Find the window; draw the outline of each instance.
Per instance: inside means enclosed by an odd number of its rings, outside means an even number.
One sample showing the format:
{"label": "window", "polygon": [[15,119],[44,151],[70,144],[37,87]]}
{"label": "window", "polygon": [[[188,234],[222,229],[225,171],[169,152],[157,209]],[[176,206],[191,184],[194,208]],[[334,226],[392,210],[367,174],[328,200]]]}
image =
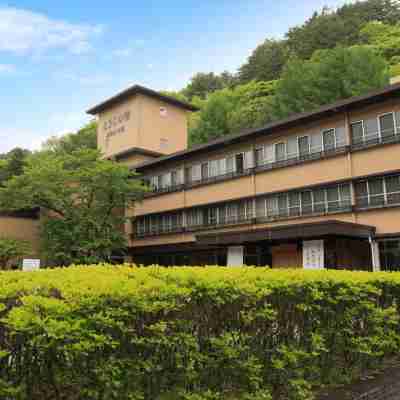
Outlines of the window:
{"label": "window", "polygon": [[335,211],[339,209],[340,207],[339,195],[339,191],[337,186],[326,189],[328,190],[327,191],[327,201],[328,211]]}
{"label": "window", "polygon": [[171,174],[171,186],[173,186],[173,187],[178,185],[178,171],[172,171]]}
{"label": "window", "polygon": [[209,162],[209,175],[210,177],[214,177],[218,175],[219,175],[219,160],[213,160]]}
{"label": "window", "polygon": [[254,212],[254,208],[255,202],[251,199],[246,201],[246,218],[249,219],[254,217],[255,216]]}
{"label": "window", "polygon": [[226,222],[226,205],[222,205],[218,207],[218,223],[221,224],[225,224]]}
{"label": "window", "polygon": [[226,169],[227,173],[231,173],[235,171],[235,157],[233,156],[231,156],[226,158]]}
{"label": "window", "polygon": [[287,194],[282,194],[278,195],[278,202],[279,216],[287,216],[288,214],[288,203]]}
{"label": "window", "polygon": [[259,166],[264,164],[264,147],[260,147],[255,149],[255,156],[256,166]]}
{"label": "window", "polygon": [[202,180],[207,180],[209,176],[209,166],[208,162],[206,162],[201,164],[201,176]]}
{"label": "window", "polygon": [[235,156],[236,166],[236,170],[238,173],[242,173],[244,169],[244,154],[242,153],[240,153]]}
{"label": "window", "polygon": [[304,157],[308,155],[310,151],[309,137],[308,136],[298,137],[298,143],[299,153],[300,157]]}
{"label": "window", "polygon": [[201,164],[196,164],[191,167],[191,181],[200,181],[201,179]]}
{"label": "window", "polygon": [[299,145],[300,141],[304,138],[298,138],[293,136],[288,139],[286,148],[287,158],[289,159],[293,159],[298,157],[298,155],[300,144]]}
{"label": "window", "polygon": [[238,217],[239,221],[242,221],[246,219],[246,203],[244,201],[240,201],[238,204]]}
{"label": "window", "polygon": [[266,216],[266,199],[264,198],[257,198],[256,201],[256,217],[258,218],[262,218]]}
{"label": "window", "polygon": [[335,149],[336,145],[335,129],[331,129],[323,131],[323,139],[324,151],[327,151]]}
{"label": "window", "polygon": [[390,113],[379,116],[379,129],[382,140],[392,137],[395,135],[395,124],[394,115],[393,113]]}
{"label": "window", "polygon": [[227,221],[228,223],[237,221],[238,211],[237,203],[231,203],[227,205]]}
{"label": "window", "polygon": [[368,188],[366,180],[361,182],[357,182],[355,185],[355,193],[356,201],[357,205],[361,206],[365,206],[369,204],[368,195]]}
{"label": "window", "polygon": [[269,217],[275,217],[279,215],[278,203],[278,199],[275,195],[274,197],[270,197],[266,199],[266,203],[267,215]]}
{"label": "window", "polygon": [[391,204],[396,203],[400,203],[400,176],[394,176],[390,177],[385,178],[386,185],[387,197],[387,202]]}
{"label": "window", "polygon": [[358,144],[363,142],[364,138],[364,130],[363,123],[364,122],[360,121],[351,124],[351,129],[352,143],[354,144]]}
{"label": "window", "polygon": [[286,159],[286,145],[283,141],[282,143],[279,143],[275,144],[275,160],[277,161],[281,161]]}
{"label": "window", "polygon": [[312,192],[310,191],[306,191],[301,193],[301,210],[302,214],[310,214],[313,212],[312,201]]}
{"label": "window", "polygon": [[374,179],[369,181],[368,182],[368,183],[369,204],[374,205],[381,205],[385,203],[384,194],[384,186],[383,179]]}
{"label": "window", "polygon": [[300,214],[300,193],[296,192],[294,192],[289,194],[289,215],[292,216],[299,216]]}
{"label": "window", "polygon": [[315,212],[324,212],[326,211],[326,207],[325,190],[323,189],[318,189],[313,191],[314,213]]}

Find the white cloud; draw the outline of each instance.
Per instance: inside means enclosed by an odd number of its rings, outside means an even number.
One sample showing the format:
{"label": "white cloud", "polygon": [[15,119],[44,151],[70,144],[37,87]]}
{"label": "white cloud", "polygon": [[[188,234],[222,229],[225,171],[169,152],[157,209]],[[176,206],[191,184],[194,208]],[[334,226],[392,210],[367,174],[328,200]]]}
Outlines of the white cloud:
{"label": "white cloud", "polygon": [[83,86],[97,86],[95,87],[101,86],[111,81],[111,76],[106,74],[99,73],[87,74],[86,75],[67,72],[56,72],[53,77],[58,80],[65,80],[73,82]]}
{"label": "white cloud", "polygon": [[70,112],[66,113],[54,114],[49,117],[40,129],[34,130],[36,129],[27,130],[22,127],[0,126],[0,153],[6,152],[16,147],[26,148],[32,150],[40,150],[44,142],[52,136],[58,136],[76,131],[85,124],[90,121],[91,117],[79,112]]}
{"label": "white cloud", "polygon": [[0,74],[7,74],[15,72],[16,70],[15,66],[10,64],[0,64]]}
{"label": "white cloud", "polygon": [[17,54],[36,53],[40,53],[50,49],[64,49],[74,54],[80,54],[88,51],[91,47],[91,39],[96,36],[102,33],[104,27],[96,25],[74,24],[61,20],[51,19],[45,15],[27,10],[0,6],[0,50]]}

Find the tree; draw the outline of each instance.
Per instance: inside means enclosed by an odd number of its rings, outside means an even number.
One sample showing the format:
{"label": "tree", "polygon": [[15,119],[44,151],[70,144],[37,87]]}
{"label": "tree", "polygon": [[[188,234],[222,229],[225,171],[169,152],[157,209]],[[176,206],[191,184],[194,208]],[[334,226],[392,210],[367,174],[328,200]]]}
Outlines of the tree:
{"label": "tree", "polygon": [[239,70],[239,79],[240,83],[247,83],[253,80],[262,81],[269,81],[278,79],[282,71],[282,70],[288,59],[288,51],[285,41],[280,41],[267,39],[267,40],[256,48],[248,59],[246,63],[241,66]]}
{"label": "tree", "polygon": [[97,121],[93,121],[78,130],[76,133],[69,133],[60,137],[53,137],[49,139],[44,143],[43,148],[46,150],[50,150],[58,153],[62,152],[71,153],[77,150],[82,149],[97,149]]}
{"label": "tree", "polygon": [[30,151],[25,149],[20,148],[16,148],[1,156],[0,157],[0,161],[2,161],[0,164],[0,186],[6,181],[15,176],[22,174],[26,159],[31,153]]}
{"label": "tree", "polygon": [[189,136],[190,145],[196,144],[205,143],[213,139],[244,129],[262,125],[271,118],[270,110],[271,102],[276,83],[274,82],[257,82],[253,81],[245,85],[239,85],[232,89],[227,88],[216,92],[210,95],[198,114],[198,118],[190,125]]}
{"label": "tree", "polygon": [[371,49],[367,47],[358,46],[350,48],[337,48],[333,50],[327,50],[316,52],[311,60],[305,61],[296,58],[292,58],[285,69],[281,79],[277,85],[276,93],[273,103],[273,113],[275,118],[283,118],[293,113],[313,110],[319,106],[352,96],[364,94],[370,91],[384,86],[389,83],[389,73],[387,63]]}
{"label": "tree", "polygon": [[394,65],[398,62],[400,55],[400,24],[394,25],[389,25],[379,22],[371,22],[365,25],[361,31],[361,37],[365,43],[372,46],[389,62]]}
{"label": "tree", "polygon": [[316,50],[325,49],[331,49],[339,45],[344,46],[356,45],[361,43],[360,31],[365,24],[372,21],[378,21],[389,24],[396,24],[400,17],[400,6],[397,1],[387,0],[367,0],[344,5],[335,11],[325,7],[320,14],[315,12],[311,18],[306,21],[303,25],[291,28],[286,35],[287,39],[287,44],[291,53],[296,55],[300,58],[305,60],[310,58]]}
{"label": "tree", "polygon": [[124,251],[126,242],[122,227],[126,220],[123,212],[118,212],[132,205],[133,201],[141,198],[145,189],[139,179],[126,166],[103,159],[96,150],[84,149],[70,153],[42,152],[29,157],[23,175],[12,177],[0,191],[0,208],[9,211],[39,207],[45,216],[42,229],[43,250],[49,264],[66,265],[73,263],[95,263],[108,260],[113,253]]}
{"label": "tree", "polygon": [[204,99],[210,94],[218,90],[220,90],[226,87],[230,87],[234,83],[234,78],[229,72],[225,71],[220,76],[213,73],[214,72],[206,73],[198,73],[192,77],[190,83],[182,91],[183,95],[190,100],[194,97],[198,97]]}
{"label": "tree", "polygon": [[24,256],[28,254],[30,250],[30,246],[28,242],[21,240],[14,239],[10,238],[0,238],[0,270],[5,270],[9,268],[11,262],[16,262]]}

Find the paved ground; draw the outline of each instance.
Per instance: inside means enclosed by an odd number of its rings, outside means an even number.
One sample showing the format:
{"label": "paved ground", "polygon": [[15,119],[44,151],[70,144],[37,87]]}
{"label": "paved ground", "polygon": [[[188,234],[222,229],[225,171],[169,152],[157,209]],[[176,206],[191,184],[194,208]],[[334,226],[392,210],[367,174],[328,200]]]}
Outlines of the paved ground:
{"label": "paved ground", "polygon": [[400,400],[400,361],[392,363],[381,372],[373,376],[367,376],[355,383],[335,390],[325,391],[318,397],[318,400]]}

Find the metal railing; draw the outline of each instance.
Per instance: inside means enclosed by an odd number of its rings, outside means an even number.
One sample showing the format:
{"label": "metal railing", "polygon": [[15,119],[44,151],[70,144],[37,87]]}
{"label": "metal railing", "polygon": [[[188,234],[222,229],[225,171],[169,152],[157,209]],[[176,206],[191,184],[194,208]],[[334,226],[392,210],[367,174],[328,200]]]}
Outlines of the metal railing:
{"label": "metal railing", "polygon": [[303,209],[298,212],[294,212],[290,209],[265,216],[257,216],[253,214],[242,215],[222,218],[218,221],[211,223],[202,223],[184,226],[185,225],[179,225],[166,230],[165,227],[158,229],[151,229],[148,231],[135,232],[132,236],[139,238],[166,235],[164,234],[191,232],[210,229],[216,229],[252,223],[256,224],[259,223],[272,222],[282,220],[287,220],[310,216],[317,216],[326,215],[343,212],[352,212],[352,207],[349,201],[339,201],[335,202],[329,202],[332,204],[321,204],[321,207],[313,207],[309,209]]}

